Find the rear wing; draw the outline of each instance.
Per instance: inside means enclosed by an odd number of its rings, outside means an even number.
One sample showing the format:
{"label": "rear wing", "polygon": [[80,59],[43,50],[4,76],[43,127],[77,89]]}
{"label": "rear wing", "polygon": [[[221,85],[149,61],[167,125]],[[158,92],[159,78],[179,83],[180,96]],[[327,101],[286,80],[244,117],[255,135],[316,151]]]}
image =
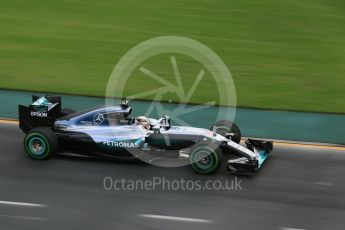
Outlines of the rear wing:
{"label": "rear wing", "polygon": [[39,96],[33,95],[32,98],[32,104],[28,106],[20,105],[18,106],[19,116],[19,126],[25,133],[36,127],[43,126],[52,127],[55,120],[59,117],[61,110],[61,97],[52,95]]}

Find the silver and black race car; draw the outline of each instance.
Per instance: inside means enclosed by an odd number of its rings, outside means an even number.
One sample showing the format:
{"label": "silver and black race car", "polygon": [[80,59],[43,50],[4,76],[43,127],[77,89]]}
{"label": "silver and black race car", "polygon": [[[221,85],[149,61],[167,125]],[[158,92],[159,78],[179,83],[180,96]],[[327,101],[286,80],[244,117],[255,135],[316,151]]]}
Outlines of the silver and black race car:
{"label": "silver and black race car", "polygon": [[273,142],[250,139],[245,140],[246,147],[240,145],[241,133],[237,125],[229,121],[218,121],[209,129],[181,126],[172,126],[168,116],[158,119],[148,118],[144,116],[131,117],[132,108],[128,106],[128,101],[122,101],[119,106],[102,106],[78,112],[68,109],[61,109],[61,97],[57,96],[46,95],[41,97],[33,96],[33,103],[28,106],[19,105],[19,126],[26,134],[24,141],[24,147],[26,152],[31,158],[39,160],[47,159],[57,153],[66,152],[88,155],[114,158],[126,160],[139,159],[150,162],[162,159],[188,161],[195,172],[202,174],[209,174],[215,172],[222,164],[223,154],[228,154],[233,157],[227,161],[227,167],[231,172],[240,173],[253,173],[261,167],[273,148]]}

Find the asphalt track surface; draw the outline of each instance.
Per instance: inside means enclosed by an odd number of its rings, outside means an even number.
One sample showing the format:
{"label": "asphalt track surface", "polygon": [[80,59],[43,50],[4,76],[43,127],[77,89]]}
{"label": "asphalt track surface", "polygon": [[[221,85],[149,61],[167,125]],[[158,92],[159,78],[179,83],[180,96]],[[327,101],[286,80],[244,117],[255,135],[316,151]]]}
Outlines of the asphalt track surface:
{"label": "asphalt track surface", "polygon": [[244,176],[236,177],[241,186],[235,190],[228,186],[228,189],[195,189],[190,191],[181,188],[177,190],[165,189],[161,186],[149,191],[138,189],[131,191],[112,189],[108,191],[103,186],[104,177],[110,177],[114,180],[123,178],[128,181],[152,180],[157,177],[172,181],[181,179],[199,181],[203,184],[208,180],[216,180],[224,183],[237,179],[223,168],[217,174],[210,176],[201,176],[194,173],[189,167],[177,168],[160,168],[136,162],[128,163],[71,157],[55,157],[47,161],[34,161],[25,155],[22,145],[23,135],[16,124],[0,124],[0,229],[162,229],[265,229],[345,229],[345,152],[341,150],[313,147],[290,146],[280,145],[276,147],[270,158],[259,173],[253,177]]}

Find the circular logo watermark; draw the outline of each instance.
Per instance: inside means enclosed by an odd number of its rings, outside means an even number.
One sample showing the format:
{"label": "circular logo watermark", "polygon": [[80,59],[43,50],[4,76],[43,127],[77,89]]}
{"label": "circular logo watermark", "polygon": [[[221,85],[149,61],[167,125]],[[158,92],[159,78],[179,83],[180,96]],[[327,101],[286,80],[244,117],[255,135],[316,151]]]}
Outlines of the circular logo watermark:
{"label": "circular logo watermark", "polygon": [[[233,121],[236,113],[236,95],[235,86],[230,71],[220,57],[213,51],[201,43],[189,38],[174,36],[163,36],[150,39],[138,44],[127,52],[117,63],[108,81],[106,92],[106,106],[118,106],[119,98],[125,98],[133,102],[141,108],[141,113],[133,118],[128,117],[130,112],[126,103],[121,105],[124,111],[122,118],[116,118],[114,122],[109,122],[113,127],[114,142],[124,142],[121,146],[130,146],[125,149],[142,160],[151,164],[168,167],[182,166],[191,163],[183,157],[194,148],[190,143],[195,135],[210,137],[213,132],[205,129],[195,128],[194,122],[207,123],[208,128],[218,120],[224,120]],[[153,69],[145,65],[146,61],[163,54],[167,60],[162,60],[171,65],[167,71],[172,71],[168,76],[162,76]],[[200,64],[200,68],[194,77],[189,74],[186,83],[182,67],[184,58],[179,59],[178,57],[186,57]],[[194,95],[204,95],[208,95],[194,103],[192,99]],[[165,95],[174,95],[174,100],[167,100]],[[144,98],[151,100],[139,101]],[[120,126],[119,120],[124,120]],[[111,113],[107,117],[114,117]],[[133,110],[137,110],[133,104]],[[126,88],[130,88],[129,92]]]}

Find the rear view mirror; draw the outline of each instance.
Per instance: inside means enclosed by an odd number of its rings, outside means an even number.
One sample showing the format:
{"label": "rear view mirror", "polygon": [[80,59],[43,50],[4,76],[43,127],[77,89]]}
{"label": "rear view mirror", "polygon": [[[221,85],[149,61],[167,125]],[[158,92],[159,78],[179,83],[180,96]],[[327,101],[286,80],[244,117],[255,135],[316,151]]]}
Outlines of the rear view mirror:
{"label": "rear view mirror", "polygon": [[170,129],[171,126],[170,121],[170,116],[169,118],[166,114],[165,117],[160,119],[159,121],[160,127],[166,129],[166,130]]}

